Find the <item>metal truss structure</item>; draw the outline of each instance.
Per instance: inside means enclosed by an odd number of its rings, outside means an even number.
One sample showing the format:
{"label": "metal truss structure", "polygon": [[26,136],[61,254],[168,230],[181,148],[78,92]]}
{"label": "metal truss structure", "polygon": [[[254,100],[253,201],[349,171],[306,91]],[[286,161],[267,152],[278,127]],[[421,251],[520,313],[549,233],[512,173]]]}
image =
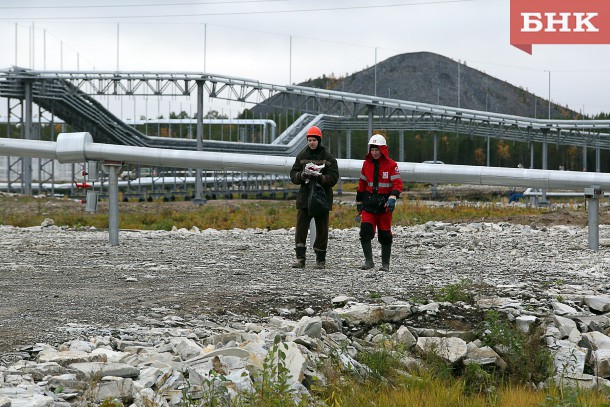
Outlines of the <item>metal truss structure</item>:
{"label": "metal truss structure", "polygon": [[32,71],[19,68],[9,70],[0,71],[0,96],[24,98],[25,83],[32,80],[35,93],[41,98],[52,97],[60,83],[73,93],[81,92],[87,95],[146,96],[189,96],[195,94],[198,86],[202,86],[209,97],[251,104],[265,104],[279,108],[288,108],[304,113],[337,115],[342,112],[341,128],[362,127],[360,115],[375,116],[379,119],[374,124],[388,129],[445,131],[525,142],[553,142],[566,145],[587,146],[593,148],[610,149],[610,120],[550,120],[529,118],[516,116],[357,94],[297,86],[271,84],[247,79],[201,73],[102,72],[90,71]]}
{"label": "metal truss structure", "polygon": [[[552,143],[596,149],[599,170],[599,150],[610,150],[610,121],[590,120],[544,120],[444,106],[298,86],[278,85],[240,78],[189,72],[155,72],[36,71],[15,67],[0,71],[0,97],[8,99],[8,117],[18,117],[23,124],[22,139],[35,139],[32,123],[32,103],[39,106],[38,120],[45,116],[58,117],[78,131],[88,131],[96,142],[151,147],[271,155],[294,155],[304,147],[304,140],[294,138],[304,128],[314,123],[324,129],[342,131],[365,130],[371,133],[374,128],[400,132],[401,138],[404,131],[423,131],[432,133],[449,132],[486,138],[489,146],[489,139],[502,139],[530,144],[539,143],[543,145],[543,169],[546,168],[546,144]],[[264,105],[306,114],[270,144],[201,141],[200,134],[201,116],[198,112],[198,140],[151,137],[142,133],[125,123],[104,107],[96,98],[103,96],[149,96],[168,97],[183,96],[196,98],[198,107],[205,93],[208,97],[254,105]],[[18,158],[10,163],[9,183],[21,184],[21,190],[26,192],[31,164]],[[39,183],[53,179],[53,171],[48,169],[51,163],[40,164]],[[347,158],[349,158],[351,142],[349,136],[346,140]]]}

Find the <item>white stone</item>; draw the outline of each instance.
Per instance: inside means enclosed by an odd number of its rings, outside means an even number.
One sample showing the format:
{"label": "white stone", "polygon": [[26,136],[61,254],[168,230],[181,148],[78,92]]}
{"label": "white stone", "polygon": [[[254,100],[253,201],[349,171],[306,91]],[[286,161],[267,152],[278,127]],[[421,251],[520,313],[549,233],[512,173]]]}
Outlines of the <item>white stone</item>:
{"label": "white stone", "polygon": [[561,375],[570,374],[568,375],[583,374],[587,354],[587,350],[576,346],[570,347],[564,346],[555,352],[553,359],[556,374]]}
{"label": "white stone", "polygon": [[560,302],[555,301],[551,303],[551,305],[554,310],[555,314],[560,315],[571,315],[579,313],[576,309],[568,305],[564,304]]}
{"label": "white stone", "polygon": [[180,356],[181,360],[187,360],[201,354],[203,348],[194,341],[184,337],[179,337],[177,338],[171,338],[170,343],[175,353]]}
{"label": "white stone", "polygon": [[61,352],[45,350],[38,355],[38,361],[42,363],[49,362],[54,362],[63,366],[67,366],[73,363],[96,362],[106,362],[106,356],[101,354],[95,354],[79,351],[65,351]]}
{"label": "white stone", "polygon": [[414,336],[406,326],[400,326],[394,335],[395,341],[399,344],[405,345],[407,349],[411,348],[413,346],[417,343],[417,339]]}
{"label": "white stone", "polygon": [[610,349],[610,337],[602,333],[597,331],[582,333],[582,345],[592,350],[606,349]]}
{"label": "white stone", "polygon": [[95,376],[111,376],[128,378],[137,378],[140,372],[138,368],[124,363],[112,363],[90,362],[85,363],[74,363],[69,365],[69,367],[83,373],[88,378]]}
{"label": "white stone", "polygon": [[467,346],[466,342],[459,338],[449,337],[450,338],[428,337],[419,337],[416,344],[417,351],[422,354],[429,353],[433,353],[440,357],[452,365],[465,357],[467,353]]}
{"label": "white stone", "polygon": [[521,332],[525,333],[529,333],[530,330],[532,325],[536,322],[537,319],[538,318],[532,315],[521,315],[516,318],[516,326]]}
{"label": "white stone", "polygon": [[561,335],[561,339],[568,337],[573,330],[577,328],[576,322],[571,319],[563,317],[558,315],[553,315],[553,319],[557,328],[558,328]]}
{"label": "white stone", "polygon": [[584,296],[584,302],[592,309],[599,312],[606,312],[610,310],[610,296],[606,295],[600,295],[590,296]]}
{"label": "white stone", "polygon": [[293,331],[294,331],[297,336],[308,336],[311,338],[321,338],[322,334],[322,321],[320,317],[313,317],[303,316],[298,322]]}

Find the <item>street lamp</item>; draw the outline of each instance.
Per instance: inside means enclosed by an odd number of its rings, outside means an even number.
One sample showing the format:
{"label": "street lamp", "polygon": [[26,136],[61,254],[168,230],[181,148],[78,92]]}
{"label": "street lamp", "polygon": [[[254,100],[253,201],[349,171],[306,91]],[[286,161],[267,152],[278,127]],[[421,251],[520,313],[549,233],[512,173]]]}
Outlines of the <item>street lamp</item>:
{"label": "street lamp", "polygon": [[551,119],[551,72],[550,70],[546,71],[548,72],[548,119]]}

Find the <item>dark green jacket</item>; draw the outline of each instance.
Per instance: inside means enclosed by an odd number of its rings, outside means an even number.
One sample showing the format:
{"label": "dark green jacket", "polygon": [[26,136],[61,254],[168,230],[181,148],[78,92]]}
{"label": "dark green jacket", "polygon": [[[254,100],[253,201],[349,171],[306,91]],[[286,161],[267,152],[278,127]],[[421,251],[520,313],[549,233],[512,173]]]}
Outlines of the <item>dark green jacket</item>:
{"label": "dark green jacket", "polygon": [[324,186],[327,196],[332,197],[333,195],[332,187],[336,184],[339,178],[339,173],[336,159],[320,144],[315,150],[311,150],[308,146],[305,150],[298,154],[292,167],[290,173],[291,182],[300,186],[296,201],[296,207],[306,209],[309,189],[309,183],[305,183],[306,177],[302,177],[302,172],[306,164],[311,163],[318,165],[326,165],[321,171],[322,175],[317,177],[318,181]]}

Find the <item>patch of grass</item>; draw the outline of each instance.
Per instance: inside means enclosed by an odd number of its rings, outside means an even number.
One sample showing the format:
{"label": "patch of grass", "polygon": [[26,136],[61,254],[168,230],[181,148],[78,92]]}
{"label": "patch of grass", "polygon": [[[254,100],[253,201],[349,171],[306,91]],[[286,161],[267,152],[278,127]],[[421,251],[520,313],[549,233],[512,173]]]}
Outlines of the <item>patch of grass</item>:
{"label": "patch of grass", "polygon": [[543,382],[551,375],[553,367],[552,362],[552,356],[549,350],[543,345],[541,327],[534,327],[529,334],[525,334],[520,331],[501,314],[496,311],[489,311],[481,326],[480,335],[484,344],[489,346],[496,350],[507,364],[505,375],[511,382],[522,384]]}
{"label": "patch of grass", "polygon": [[460,301],[471,304],[475,303],[474,302],[474,295],[472,291],[474,287],[473,283],[467,279],[463,279],[457,283],[449,284],[443,287],[435,294],[434,299],[437,301],[450,302],[452,303]]}
{"label": "patch of grass", "polygon": [[[215,200],[201,206],[188,202],[119,202],[119,227],[125,229],[169,229],[174,226],[189,229],[193,226],[203,229],[208,228],[222,229],[243,228],[266,228],[273,229],[294,227],[296,219],[295,201],[228,201]],[[11,225],[22,227],[38,226],[47,218],[52,218],[57,226],[92,226],[103,229],[108,227],[107,202],[100,202],[97,213],[84,212],[84,205],[76,201],[62,198],[38,198],[18,196],[0,196],[0,224]],[[432,207],[418,201],[410,201],[402,199],[394,212],[393,217],[395,225],[410,225],[432,221],[449,221],[458,219],[462,221],[485,221],[504,220],[513,216],[542,214],[547,209],[516,207],[499,207],[495,205],[473,206],[461,205]],[[330,214],[330,227],[343,229],[360,226],[354,220],[356,213],[355,205],[335,204]]]}

